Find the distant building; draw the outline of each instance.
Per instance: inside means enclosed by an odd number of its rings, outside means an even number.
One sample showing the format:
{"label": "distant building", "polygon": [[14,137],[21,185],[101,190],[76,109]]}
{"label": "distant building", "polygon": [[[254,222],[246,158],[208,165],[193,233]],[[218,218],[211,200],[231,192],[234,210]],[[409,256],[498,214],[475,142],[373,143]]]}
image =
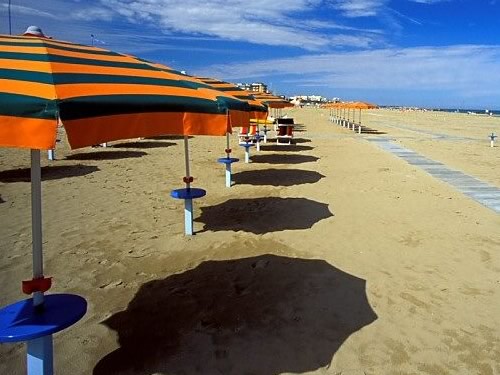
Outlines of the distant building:
{"label": "distant building", "polygon": [[295,104],[297,106],[304,106],[319,105],[323,103],[327,103],[328,99],[322,96],[318,95],[296,95],[298,96],[294,96],[290,97],[291,102]]}
{"label": "distant building", "polygon": [[268,89],[267,85],[261,82],[256,82],[252,83],[237,83],[237,86],[243,89],[254,92],[262,92],[267,93]]}

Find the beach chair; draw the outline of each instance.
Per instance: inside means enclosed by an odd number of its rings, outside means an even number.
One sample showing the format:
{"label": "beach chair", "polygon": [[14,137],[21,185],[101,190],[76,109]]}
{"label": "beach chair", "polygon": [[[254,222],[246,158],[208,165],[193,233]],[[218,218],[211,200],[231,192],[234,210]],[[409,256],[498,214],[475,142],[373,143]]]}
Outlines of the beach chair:
{"label": "beach chair", "polygon": [[276,120],[278,129],[277,132],[277,145],[292,145],[293,134],[294,122],[293,118],[280,118]]}
{"label": "beach chair", "polygon": [[248,127],[241,127],[238,135],[239,139],[239,143],[247,143],[251,142],[252,143],[256,143],[257,139],[258,131],[258,126],[256,125],[251,125]]}

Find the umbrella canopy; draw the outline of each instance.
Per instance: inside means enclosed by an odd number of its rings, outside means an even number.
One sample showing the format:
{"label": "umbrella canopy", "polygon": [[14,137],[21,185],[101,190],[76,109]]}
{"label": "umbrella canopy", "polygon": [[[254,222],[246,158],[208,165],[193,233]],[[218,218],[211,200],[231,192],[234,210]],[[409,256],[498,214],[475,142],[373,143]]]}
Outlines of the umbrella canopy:
{"label": "umbrella canopy", "polygon": [[355,109],[373,109],[378,108],[378,106],[374,104],[366,102],[358,101],[355,102],[343,103],[342,102],[342,106],[346,108]]}
{"label": "umbrella canopy", "polygon": [[256,93],[252,93],[252,95],[255,99],[264,104],[270,108],[280,109],[290,107],[294,107],[294,105],[286,100],[280,97],[271,94],[260,92],[254,92]]}
{"label": "umbrella canopy", "polygon": [[58,119],[64,124],[71,147],[77,148],[113,140],[171,134],[182,135],[224,135],[230,128],[227,112],[232,110],[248,114],[249,104],[213,89],[173,70],[161,69],[146,61],[130,56],[94,47],[85,46],[41,37],[0,35],[0,146],[22,147],[36,149],[52,149],[55,145]]}
{"label": "umbrella canopy", "polygon": [[[247,102],[250,106],[250,115],[251,119],[264,120],[267,118],[268,111],[266,106],[259,101],[254,98],[247,90],[242,89],[234,84],[216,79],[212,78],[204,77],[194,77],[197,79],[207,84],[212,88],[233,96],[239,99]],[[238,126],[237,123],[233,125]]]}

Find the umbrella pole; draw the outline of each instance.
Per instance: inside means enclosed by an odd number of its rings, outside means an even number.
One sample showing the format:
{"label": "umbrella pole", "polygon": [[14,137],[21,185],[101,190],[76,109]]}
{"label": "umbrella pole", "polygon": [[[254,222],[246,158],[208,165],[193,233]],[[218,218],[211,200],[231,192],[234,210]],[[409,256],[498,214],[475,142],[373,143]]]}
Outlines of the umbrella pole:
{"label": "umbrella pole", "polygon": [[[192,198],[188,197],[190,198],[185,199],[185,211],[184,209],[185,215],[185,235],[193,235],[193,209]],[[190,175],[189,156],[188,140],[188,136],[184,136],[185,165],[186,171],[186,177],[184,181],[186,185],[186,189],[189,190],[190,188],[191,179]]]}
{"label": "umbrella pole", "polygon": [[[32,214],[32,236],[33,258],[33,280],[43,279],[42,229],[41,179],[40,150],[31,149],[31,192]],[[53,375],[53,351],[52,334],[40,337],[27,341],[27,370],[29,375],[34,374]],[[33,305],[36,311],[37,308],[42,311],[44,300],[44,295],[42,291],[35,291],[33,294]]]}
{"label": "umbrella pole", "polygon": [[[225,164],[226,187],[231,187],[231,163],[229,162]],[[228,161],[229,161],[231,156],[230,153],[231,152],[230,145],[230,139],[229,132],[226,132],[226,152]]]}
{"label": "umbrella pole", "polygon": [[[32,214],[32,227],[33,273],[33,279],[43,279],[43,265],[42,242],[42,218],[41,195],[41,177],[40,154],[40,150],[31,149],[31,192]],[[33,295],[33,302],[34,306],[39,306],[43,304],[43,292],[35,291]]]}
{"label": "umbrella pole", "polygon": [[359,111],[359,122],[358,133],[361,134],[361,108]]}

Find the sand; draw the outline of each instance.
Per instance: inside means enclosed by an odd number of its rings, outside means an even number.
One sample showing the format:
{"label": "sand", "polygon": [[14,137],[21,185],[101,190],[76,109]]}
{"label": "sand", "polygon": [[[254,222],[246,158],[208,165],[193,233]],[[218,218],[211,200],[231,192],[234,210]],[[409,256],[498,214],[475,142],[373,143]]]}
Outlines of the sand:
{"label": "sand", "polygon": [[[89,311],[79,323],[54,336],[56,373],[63,374],[369,374],[465,374],[500,374],[500,215],[458,192],[451,186],[379,148],[367,138],[385,137],[421,154],[500,188],[500,147],[489,148],[488,133],[500,133],[500,118],[445,113],[374,110],[363,112],[362,123],[382,134],[358,134],[328,122],[328,111],[308,108],[284,111],[302,124],[295,133],[297,145],[288,147],[265,144],[259,153],[253,150],[252,163],[233,164],[235,186],[225,188],[223,167],[215,162],[225,149],[225,138],[195,137],[190,140],[194,186],[207,189],[207,196],[195,201],[195,236],[184,237],[182,202],[172,199],[168,192],[181,187],[184,174],[182,139],[172,137],[113,143],[106,149],[69,150],[63,135],[57,149],[55,162],[48,162],[44,152],[43,207],[45,275],[54,277],[51,293],[69,292],[86,297]],[[0,274],[2,306],[23,298],[20,281],[31,278],[29,152],[2,148],[0,152]],[[0,347],[0,374],[25,374],[25,345],[4,343]],[[244,159],[234,134],[232,141],[235,156]]]}

